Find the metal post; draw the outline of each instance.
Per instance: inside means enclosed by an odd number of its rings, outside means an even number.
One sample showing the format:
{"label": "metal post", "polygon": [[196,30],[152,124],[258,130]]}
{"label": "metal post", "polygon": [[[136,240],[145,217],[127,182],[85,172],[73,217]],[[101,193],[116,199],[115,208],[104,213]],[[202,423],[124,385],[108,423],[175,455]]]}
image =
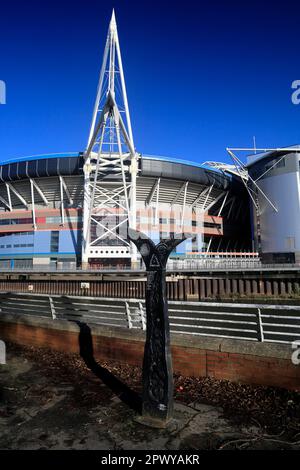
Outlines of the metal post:
{"label": "metal post", "polygon": [[50,309],[53,321],[54,320],[57,318],[54,304],[53,300],[51,296],[49,296]]}
{"label": "metal post", "polygon": [[135,230],[129,230],[129,238],[137,247],[141,254],[145,264],[147,272],[146,301],[146,339],[143,366],[143,382],[142,415],[137,421],[152,427],[163,428],[167,426],[172,417],[173,409],[173,376],[170,343],[170,332],[168,314],[168,305],[166,293],[166,266],[169,256],[176,246],[186,239],[186,236],[162,241],[157,245],[146,235]]}
{"label": "metal post", "polygon": [[[137,218],[136,214],[137,210],[136,199],[136,186],[138,170],[138,163],[136,155],[132,159],[130,169],[131,178],[130,201],[130,214],[129,225],[131,229],[136,230],[137,226]],[[131,261],[131,265],[134,270],[138,267],[137,250],[136,246],[132,243],[131,252],[132,250]]]}
{"label": "metal post", "polygon": [[130,308],[128,303],[126,300],[125,305],[126,312],[128,324],[128,328],[131,329],[133,328],[133,324],[132,324]]}
{"label": "metal post", "polygon": [[32,211],[33,222],[33,226],[34,230],[35,231],[37,227],[36,225],[35,208],[34,192],[34,188],[33,185],[32,180],[30,180],[31,192]]}
{"label": "metal post", "polygon": [[258,331],[258,341],[263,342],[264,342],[264,336],[263,325],[261,315],[261,309],[259,308],[257,309],[257,313]]}
{"label": "metal post", "polygon": [[12,211],[12,204],[11,197],[10,188],[8,184],[6,183],[7,194],[8,200],[9,210]]}
{"label": "metal post", "polygon": [[139,308],[141,320],[142,326],[143,331],[146,331],[146,321],[145,316],[144,309],[141,302],[139,302]]}
{"label": "metal post", "polygon": [[64,226],[64,201],[63,186],[61,176],[60,178],[60,197],[61,201],[60,201],[61,219],[61,225]]}

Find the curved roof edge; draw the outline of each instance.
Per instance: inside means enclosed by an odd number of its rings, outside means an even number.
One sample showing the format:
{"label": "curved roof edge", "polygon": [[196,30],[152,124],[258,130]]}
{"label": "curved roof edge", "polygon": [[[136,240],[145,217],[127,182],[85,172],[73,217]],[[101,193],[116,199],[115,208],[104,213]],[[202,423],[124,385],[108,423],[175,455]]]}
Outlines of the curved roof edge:
{"label": "curved roof edge", "polygon": [[39,160],[56,158],[73,157],[78,157],[82,155],[82,152],[64,152],[60,153],[40,154],[36,155],[28,156],[13,158],[8,160],[0,161],[0,166],[1,166],[13,163],[17,163],[26,161]]}
{"label": "curved roof edge", "polygon": [[299,151],[300,147],[299,143],[294,145],[286,147],[279,148],[272,150],[271,150],[250,155],[247,156],[247,164],[245,165],[248,169],[249,168],[255,165],[259,162],[268,158],[280,157],[280,156],[291,153],[294,153],[295,150]]}
{"label": "curved roof edge", "polygon": [[[40,160],[52,158],[77,157],[82,156],[84,152],[62,152],[58,153],[40,154],[28,156],[17,157],[6,160],[0,161],[0,166],[13,163],[36,160]],[[174,163],[179,163],[192,166],[198,167],[202,167],[204,164],[183,159],[180,159],[176,157],[171,157],[161,156],[155,155],[141,154],[143,158],[160,161],[162,160]]]}
{"label": "curved roof edge", "polygon": [[[9,160],[0,163],[0,181],[11,181],[23,179],[29,177],[43,177],[59,175],[79,175],[83,173],[83,152],[67,152],[63,153],[59,153],[36,155]],[[141,176],[156,177],[162,177],[170,179],[174,179],[206,185],[213,185],[215,188],[225,190],[233,183],[231,177],[210,169],[205,168],[199,163],[174,158],[166,157],[142,155],[141,162]]]}
{"label": "curved roof edge", "polygon": [[203,164],[196,162],[191,161],[174,157],[157,156],[155,155],[142,154],[142,158],[159,161],[165,161],[173,163],[178,163],[182,164],[196,167],[203,168]]}
{"label": "curved roof edge", "polygon": [[83,174],[83,165],[84,163],[82,154],[78,153],[74,154],[70,153],[66,154],[55,154],[35,156],[28,158],[18,159],[20,160],[0,164],[0,181],[6,182],[20,180],[28,178],[36,178],[56,176],[79,175]]}
{"label": "curved roof edge", "polygon": [[173,179],[191,182],[208,186],[214,186],[215,188],[225,190],[231,185],[231,177],[216,171],[204,168],[199,164],[195,164],[188,161],[159,157],[150,157],[143,155],[141,161],[141,176],[156,177],[163,177],[169,179]]}

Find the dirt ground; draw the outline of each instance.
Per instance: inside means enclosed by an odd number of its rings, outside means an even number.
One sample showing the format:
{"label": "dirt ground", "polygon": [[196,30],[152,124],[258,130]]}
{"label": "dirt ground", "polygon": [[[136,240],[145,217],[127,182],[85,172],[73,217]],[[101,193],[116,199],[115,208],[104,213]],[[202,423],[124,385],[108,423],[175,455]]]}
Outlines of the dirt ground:
{"label": "dirt ground", "polygon": [[200,379],[175,376],[175,407],[174,420],[166,430],[151,429],[134,421],[140,407],[141,372],[139,368],[109,362],[97,365],[97,371],[91,372],[79,355],[68,355],[43,349],[27,348],[9,344],[7,348],[7,365],[0,365],[0,449],[48,449],[149,450],[258,449],[300,449],[300,394],[276,388],[257,387],[204,378]]}

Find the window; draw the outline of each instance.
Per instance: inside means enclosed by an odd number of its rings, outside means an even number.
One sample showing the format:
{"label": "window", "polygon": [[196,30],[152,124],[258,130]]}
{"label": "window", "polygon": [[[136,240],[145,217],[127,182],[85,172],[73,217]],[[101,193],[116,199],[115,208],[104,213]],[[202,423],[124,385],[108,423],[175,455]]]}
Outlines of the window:
{"label": "window", "polygon": [[[14,243],[13,248],[21,248],[32,247],[35,245],[31,243],[32,244],[15,244]],[[4,245],[3,246],[4,248]]]}
{"label": "window", "polygon": [[59,248],[59,231],[53,231],[51,232],[50,247],[50,252],[53,253],[57,253]]}
{"label": "window", "polygon": [[61,217],[59,216],[52,216],[50,217],[46,217],[46,223],[53,224],[60,224],[61,220]]}
{"label": "window", "polygon": [[[46,217],[46,223],[51,224],[60,224],[61,222],[61,216],[48,216],[50,217]],[[82,216],[67,216],[66,218],[65,216],[65,221],[68,222],[73,223],[82,222]]]}
{"label": "window", "polygon": [[209,228],[215,228],[220,230],[222,228],[222,224],[217,223],[205,222],[204,223],[204,227]]}
{"label": "window", "polygon": [[[32,236],[35,234],[32,232],[14,232],[14,236],[26,236],[30,235]],[[4,234],[0,234],[0,239],[1,237],[2,236],[8,236],[5,233]]]}
{"label": "window", "polygon": [[33,219],[31,218],[21,218],[19,219],[0,219],[0,225],[8,225],[25,224],[31,224],[33,223]]}

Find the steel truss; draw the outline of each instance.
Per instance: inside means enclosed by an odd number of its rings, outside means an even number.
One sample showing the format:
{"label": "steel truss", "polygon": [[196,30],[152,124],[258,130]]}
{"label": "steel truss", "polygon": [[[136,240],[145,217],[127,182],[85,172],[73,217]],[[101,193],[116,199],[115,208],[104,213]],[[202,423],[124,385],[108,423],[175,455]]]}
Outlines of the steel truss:
{"label": "steel truss", "polygon": [[289,148],[260,148],[228,148],[226,149],[229,155],[232,160],[233,164],[229,164],[218,162],[213,162],[209,161],[204,163],[203,165],[208,165],[223,172],[232,174],[240,178],[243,183],[256,210],[258,215],[260,214],[261,210],[259,203],[258,193],[262,196],[276,213],[278,209],[275,205],[261,188],[258,183],[258,181],[275,167],[286,155],[285,154],[269,168],[260,177],[255,180],[251,177],[246,166],[244,164],[236,154],[238,152],[252,151],[250,152],[256,153],[257,151],[267,153],[267,152],[282,153],[283,151],[287,153],[300,153],[300,148],[287,147]]}
{"label": "steel truss", "polygon": [[[239,175],[259,215],[261,211],[259,203],[258,194],[259,192],[267,202],[274,210],[274,211],[278,212],[278,209],[276,207],[257,183],[250,175],[247,169],[241,160],[237,156],[237,155],[233,152],[237,150],[235,149],[226,148],[227,151],[231,158],[236,169],[237,174]],[[253,149],[254,153],[257,149]]]}
{"label": "steel truss", "polygon": [[137,260],[137,248],[129,242],[127,236],[128,227],[136,230],[136,183],[139,156],[135,150],[125,83],[115,15],[113,11],[109,28],[100,75],[97,94],[85,157],[84,174],[85,179],[84,186],[83,242],[82,259],[83,266],[88,263],[89,258],[103,258],[103,251],[94,248],[106,246],[110,247],[109,254],[113,253],[115,248],[130,247],[130,250],[118,251],[118,258],[131,257],[133,265]]}

